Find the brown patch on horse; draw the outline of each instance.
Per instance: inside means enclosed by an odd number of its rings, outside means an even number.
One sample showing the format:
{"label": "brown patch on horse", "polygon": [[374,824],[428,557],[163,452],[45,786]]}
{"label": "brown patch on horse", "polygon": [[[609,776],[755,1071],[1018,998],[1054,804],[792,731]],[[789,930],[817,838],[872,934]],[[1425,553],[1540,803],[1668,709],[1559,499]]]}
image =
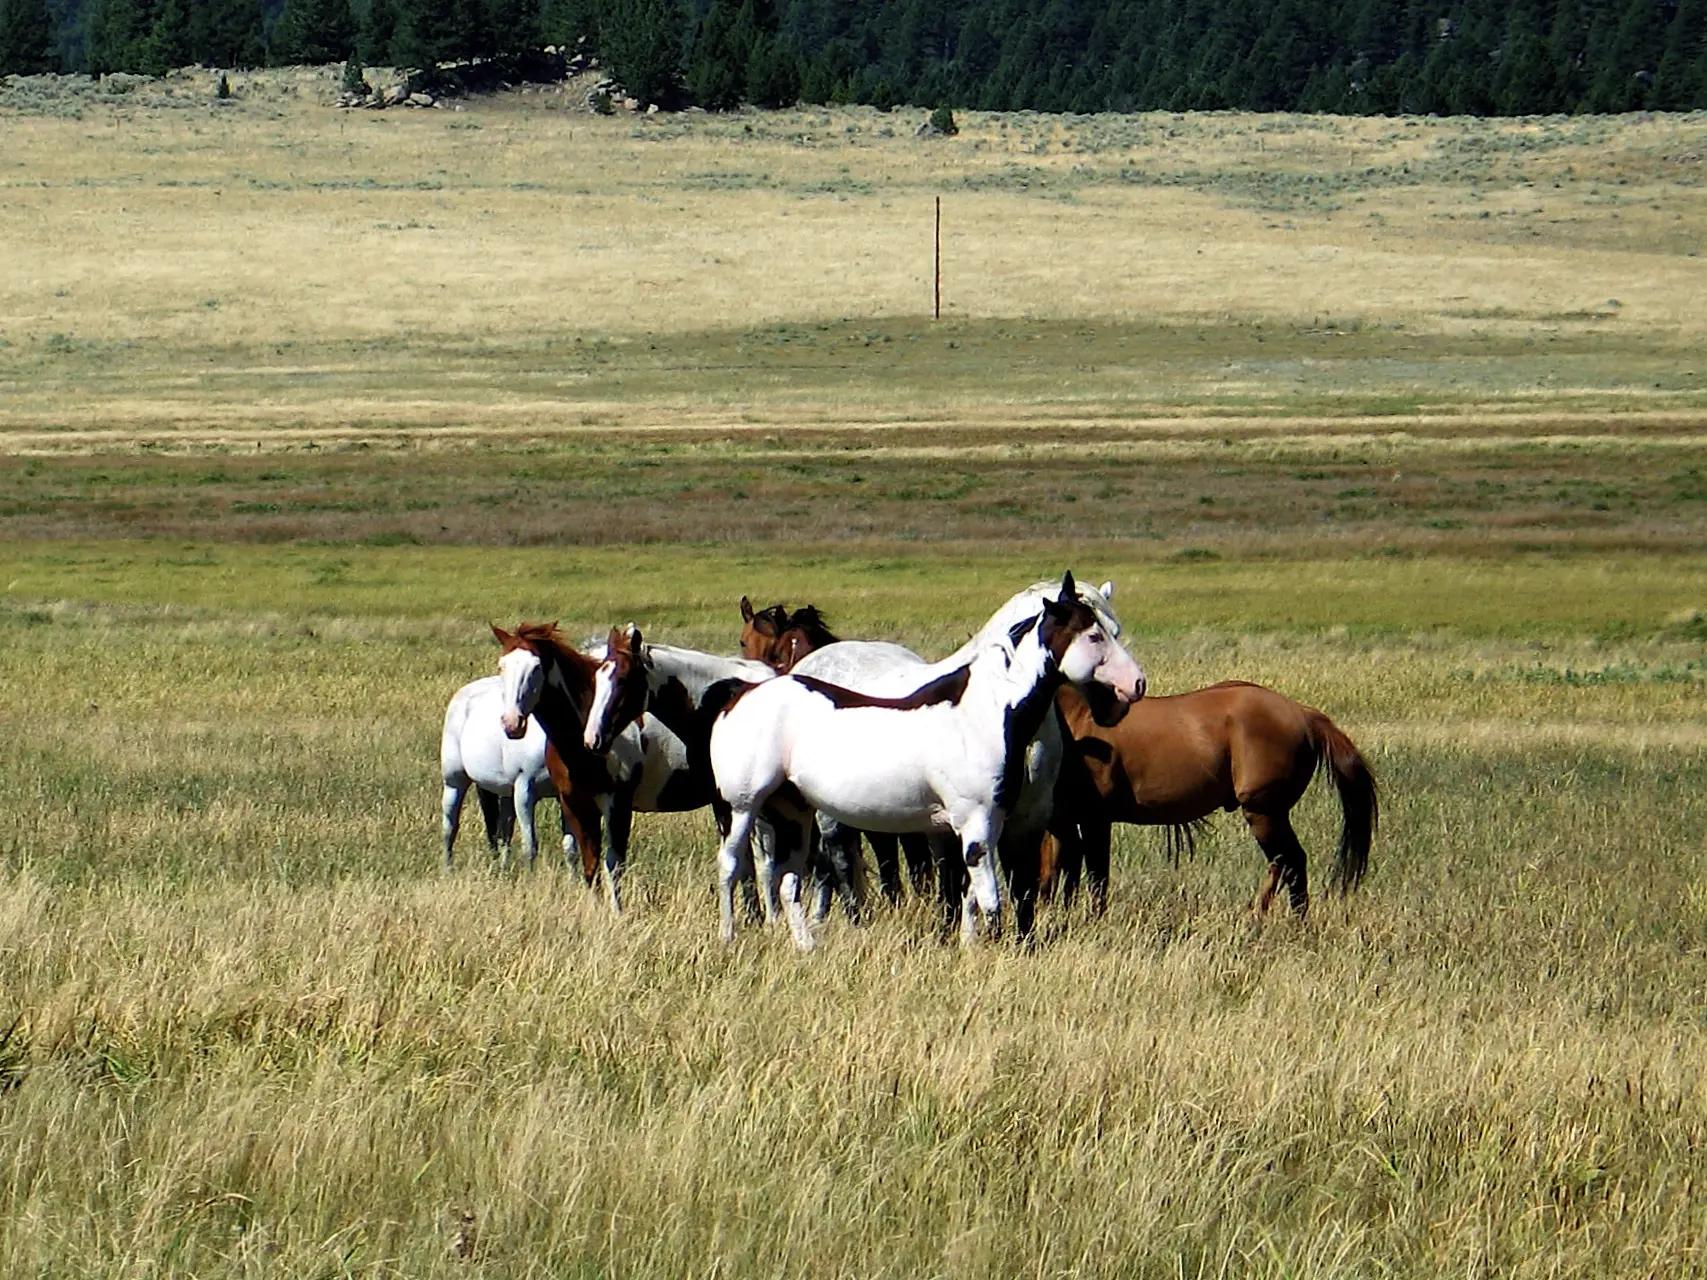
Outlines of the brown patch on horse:
{"label": "brown patch on horse", "polygon": [[957,705],[966,690],[970,676],[970,665],[958,668],[923,685],[911,694],[898,698],[877,697],[857,692],[810,676],[795,674],[788,677],[798,682],[811,691],[827,698],[839,709],[870,707],[899,710],[912,710],[942,704]]}

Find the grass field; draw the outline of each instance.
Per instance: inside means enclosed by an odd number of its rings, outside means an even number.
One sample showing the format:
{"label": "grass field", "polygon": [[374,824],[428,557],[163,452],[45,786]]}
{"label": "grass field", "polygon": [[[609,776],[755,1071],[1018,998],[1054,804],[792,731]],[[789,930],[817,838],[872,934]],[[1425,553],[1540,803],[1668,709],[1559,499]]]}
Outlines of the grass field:
{"label": "grass field", "polygon": [[[860,110],[603,120],[564,108],[569,95],[509,94],[452,111],[338,115],[331,72],[240,77],[229,108],[193,75],[125,90],[36,80],[0,83],[0,1275],[1649,1276],[1698,1275],[1707,1245],[1707,716],[1704,116],[1491,122],[1216,116],[964,117],[959,139],[914,141],[910,119]],[[1230,814],[1176,867],[1153,832],[1121,832],[1108,917],[1045,909],[1038,946],[941,947],[924,904],[825,930],[810,958],[760,929],[715,942],[709,818],[639,819],[622,921],[559,866],[503,877],[466,828],[456,870],[438,870],[435,745],[448,693],[495,661],[485,622],[557,617],[575,632],[635,619],[656,639],[729,649],[740,595],[822,605],[839,629],[947,653],[1017,586],[1064,569],[1115,580],[1129,644],[1162,694],[1233,676],[1266,682],[1327,711],[1366,751],[1384,789],[1372,876],[1356,898],[1252,923],[1261,857]],[[931,196],[944,195],[947,318],[928,317]],[[1338,811],[1312,793],[1299,830],[1321,869]]]}

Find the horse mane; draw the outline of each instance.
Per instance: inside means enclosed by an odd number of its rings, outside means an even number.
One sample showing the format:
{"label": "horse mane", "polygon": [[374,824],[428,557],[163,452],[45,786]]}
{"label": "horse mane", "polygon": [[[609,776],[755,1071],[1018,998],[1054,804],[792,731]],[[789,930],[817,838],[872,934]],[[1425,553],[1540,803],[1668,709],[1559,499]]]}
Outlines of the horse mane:
{"label": "horse mane", "polygon": [[562,672],[572,697],[590,696],[593,688],[593,678],[598,666],[597,661],[580,652],[555,623],[522,622],[516,627],[515,636],[546,660],[553,661]]}
{"label": "horse mane", "polygon": [[780,636],[789,624],[789,611],[784,603],[778,603],[763,609],[755,611],[752,620],[756,627],[761,620],[770,626],[773,635]]}
{"label": "horse mane", "polygon": [[779,627],[779,635],[785,630],[799,630],[814,649],[838,642],[840,638],[830,631],[825,618],[816,606],[808,605],[796,610],[787,617],[786,627]]}

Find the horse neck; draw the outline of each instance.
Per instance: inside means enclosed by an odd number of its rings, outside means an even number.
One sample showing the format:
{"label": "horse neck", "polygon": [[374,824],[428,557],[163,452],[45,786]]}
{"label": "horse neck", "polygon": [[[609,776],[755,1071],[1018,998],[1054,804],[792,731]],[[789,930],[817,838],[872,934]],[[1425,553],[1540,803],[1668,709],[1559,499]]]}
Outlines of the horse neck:
{"label": "horse neck", "polygon": [[648,687],[655,692],[672,679],[678,682],[697,704],[712,685],[731,678],[752,682],[775,675],[764,663],[756,660],[716,655],[694,650],[662,645],[648,646]]}
{"label": "horse neck", "polygon": [[[671,646],[649,646],[647,652],[648,710],[685,741],[695,743],[710,736],[706,705],[720,687],[725,689],[733,683],[757,683],[774,677],[775,672],[761,661],[727,657]],[[718,700],[712,714],[724,704]]]}
{"label": "horse neck", "polygon": [[1018,715],[1039,719],[1033,710],[1037,704],[1050,702],[1061,683],[1060,673],[1052,658],[1034,638],[1028,637],[1013,651],[996,646],[989,646],[973,660],[963,704],[974,717],[994,719],[1005,727]]}
{"label": "horse neck", "polygon": [[1089,702],[1079,690],[1063,682],[1057,693],[1057,704],[1068,728],[1074,738],[1083,738],[1092,734],[1097,727]]}
{"label": "horse neck", "polygon": [[1027,750],[1042,728],[1063,681],[1058,666],[1033,633],[1010,652],[994,645],[976,659],[968,686],[970,714],[977,718],[981,736],[1001,742],[1001,758],[994,791],[995,803],[1011,812],[1024,784]]}
{"label": "horse neck", "polygon": [[579,737],[591,706],[593,691],[593,677],[598,665],[596,661],[572,650],[554,646],[546,657],[546,672],[536,713],[553,742],[566,735]]}

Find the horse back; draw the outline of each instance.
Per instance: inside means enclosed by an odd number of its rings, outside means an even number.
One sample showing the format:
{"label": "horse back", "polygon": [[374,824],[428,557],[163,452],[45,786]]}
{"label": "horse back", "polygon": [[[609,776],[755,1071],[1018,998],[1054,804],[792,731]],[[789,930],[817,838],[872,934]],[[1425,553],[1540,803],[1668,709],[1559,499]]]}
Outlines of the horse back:
{"label": "horse back", "polygon": [[1314,771],[1317,755],[1310,730],[1312,710],[1267,687],[1244,681],[1228,681],[1184,694],[1147,697],[1130,706],[1116,726],[1096,726],[1087,715],[1066,711],[1078,756],[1113,820],[1149,825],[1191,822],[1277,788],[1301,793]]}

